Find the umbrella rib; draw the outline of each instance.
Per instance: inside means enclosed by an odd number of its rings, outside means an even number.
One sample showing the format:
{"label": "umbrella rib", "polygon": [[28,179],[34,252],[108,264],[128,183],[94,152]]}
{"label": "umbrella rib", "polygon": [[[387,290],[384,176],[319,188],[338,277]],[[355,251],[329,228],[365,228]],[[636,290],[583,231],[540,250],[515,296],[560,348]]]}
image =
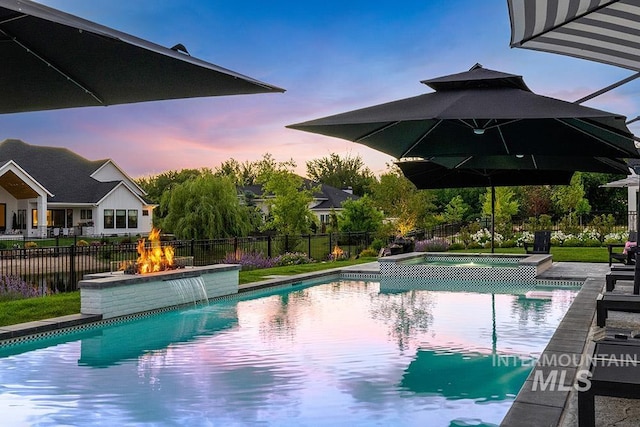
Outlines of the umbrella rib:
{"label": "umbrella rib", "polygon": [[[629,155],[629,153],[622,149],[618,146],[607,141],[591,133],[577,127],[569,123],[562,119],[558,118],[553,118],[556,120],[571,128],[596,139],[606,145],[624,153]],[[603,131],[625,138],[629,138],[630,139],[635,140],[635,136],[627,137],[611,131],[602,127],[598,127]],[[575,120],[583,123],[590,124],[584,120],[577,118]]]}
{"label": "umbrella rib", "polygon": [[496,125],[499,135],[504,147],[507,154],[511,154],[508,146],[505,139],[501,129],[500,125]]}
{"label": "umbrella rib", "polygon": [[385,130],[398,124],[401,121],[394,121],[377,129],[366,134],[352,141],[357,143],[374,135]]}
{"label": "umbrella rib", "polygon": [[407,157],[407,154],[410,152],[436,128],[444,121],[440,118],[435,124],[416,141],[410,148],[403,152],[400,158]]}
{"label": "umbrella rib", "polygon": [[[70,82],[75,85],[97,101],[99,104],[104,104],[103,100],[87,87],[59,68],[30,48],[23,43],[16,37],[9,33],[4,29],[0,29],[0,33],[4,34],[8,38],[26,51],[27,53],[32,55],[53,70],[65,78]],[[14,20],[20,18],[18,17],[11,19]],[[27,15],[23,15],[20,17],[24,17]]]}

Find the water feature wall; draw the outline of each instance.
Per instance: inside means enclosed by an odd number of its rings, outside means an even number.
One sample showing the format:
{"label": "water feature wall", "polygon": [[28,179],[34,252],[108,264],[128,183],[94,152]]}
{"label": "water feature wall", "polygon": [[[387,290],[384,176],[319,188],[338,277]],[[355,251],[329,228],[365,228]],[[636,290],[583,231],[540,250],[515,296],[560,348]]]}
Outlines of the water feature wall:
{"label": "water feature wall", "polygon": [[240,265],[219,264],[201,267],[188,267],[181,269],[141,275],[137,274],[132,275],[119,272],[87,275],[78,284],[81,294],[81,314],[101,315],[104,319],[139,313],[162,308],[175,306],[204,299],[234,294],[238,292],[239,276]]}

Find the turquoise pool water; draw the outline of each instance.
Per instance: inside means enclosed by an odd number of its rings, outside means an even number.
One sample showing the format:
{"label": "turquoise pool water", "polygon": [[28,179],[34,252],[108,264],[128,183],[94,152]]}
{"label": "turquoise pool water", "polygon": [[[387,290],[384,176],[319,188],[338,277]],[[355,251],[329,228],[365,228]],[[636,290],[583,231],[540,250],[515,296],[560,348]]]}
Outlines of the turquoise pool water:
{"label": "turquoise pool water", "polygon": [[555,288],[542,299],[519,295],[417,290],[381,293],[378,282],[336,281],[215,302],[208,306],[170,312],[0,348],[0,410],[3,426],[133,426],[458,426],[499,424],[528,374],[531,366],[493,366],[494,355],[520,355],[525,360],[542,351],[572,301],[576,290]]}

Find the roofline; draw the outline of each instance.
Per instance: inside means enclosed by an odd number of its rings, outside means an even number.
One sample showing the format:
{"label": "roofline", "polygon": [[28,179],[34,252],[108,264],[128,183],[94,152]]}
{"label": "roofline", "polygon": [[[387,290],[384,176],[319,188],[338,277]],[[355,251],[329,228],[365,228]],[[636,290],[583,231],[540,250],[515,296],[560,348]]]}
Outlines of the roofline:
{"label": "roofline", "polygon": [[138,189],[143,193],[141,194],[147,195],[147,192],[142,188],[125,172],[111,159],[107,159],[106,161],[91,174],[90,177],[95,179],[94,176],[96,174],[102,169],[106,167],[109,163],[111,164],[121,173]]}
{"label": "roofline", "polygon": [[50,197],[54,197],[54,195],[48,190],[38,181],[34,178],[22,168],[13,160],[9,160],[0,167],[0,175],[4,174],[4,170],[11,170],[10,166],[13,166],[32,181],[35,184],[40,188]]}
{"label": "roofline", "polygon": [[134,191],[123,181],[119,181],[117,185],[115,186],[100,199],[96,202],[96,206],[102,203],[105,199],[116,191],[120,186],[124,186],[125,187],[139,200],[146,206],[149,205],[143,198]]}

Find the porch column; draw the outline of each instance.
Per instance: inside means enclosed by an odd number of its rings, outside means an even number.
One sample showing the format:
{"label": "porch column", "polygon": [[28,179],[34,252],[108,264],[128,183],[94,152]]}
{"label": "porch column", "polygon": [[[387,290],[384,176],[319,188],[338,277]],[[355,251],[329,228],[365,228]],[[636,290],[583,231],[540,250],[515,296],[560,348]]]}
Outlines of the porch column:
{"label": "porch column", "polygon": [[40,194],[37,199],[38,226],[37,232],[38,236],[43,238],[47,237],[47,218],[46,214],[47,210],[47,195]]}

